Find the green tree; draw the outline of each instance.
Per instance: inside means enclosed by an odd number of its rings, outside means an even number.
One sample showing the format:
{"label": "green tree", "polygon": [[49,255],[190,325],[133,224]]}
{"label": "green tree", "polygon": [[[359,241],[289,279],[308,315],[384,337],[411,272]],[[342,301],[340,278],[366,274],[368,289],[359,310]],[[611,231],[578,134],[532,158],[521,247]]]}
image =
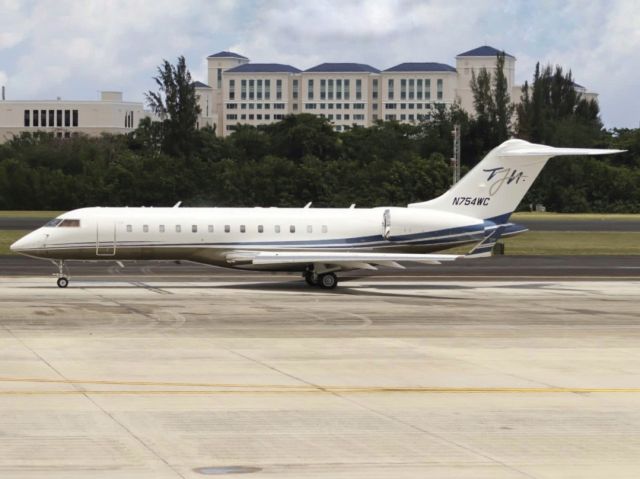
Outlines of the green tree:
{"label": "green tree", "polygon": [[192,149],[192,144],[196,134],[196,128],[197,118],[200,112],[195,89],[190,73],[187,68],[184,56],[179,56],[175,66],[166,60],[158,68],[158,75],[154,79],[159,89],[158,92],[150,91],[145,95],[148,104],[155,114],[161,119],[163,127],[163,151],[173,156],[181,154],[188,156]]}

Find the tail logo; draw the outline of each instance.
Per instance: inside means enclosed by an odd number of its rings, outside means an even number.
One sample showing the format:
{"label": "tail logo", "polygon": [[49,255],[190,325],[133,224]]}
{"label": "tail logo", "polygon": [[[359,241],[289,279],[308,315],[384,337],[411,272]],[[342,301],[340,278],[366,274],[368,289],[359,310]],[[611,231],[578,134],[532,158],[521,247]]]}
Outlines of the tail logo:
{"label": "tail logo", "polygon": [[501,189],[504,184],[508,185],[512,183],[518,184],[522,179],[523,183],[527,177],[524,172],[509,168],[501,167],[495,167],[497,168],[483,169],[483,171],[489,173],[486,181],[488,182],[493,181],[489,188],[489,195],[494,196]]}

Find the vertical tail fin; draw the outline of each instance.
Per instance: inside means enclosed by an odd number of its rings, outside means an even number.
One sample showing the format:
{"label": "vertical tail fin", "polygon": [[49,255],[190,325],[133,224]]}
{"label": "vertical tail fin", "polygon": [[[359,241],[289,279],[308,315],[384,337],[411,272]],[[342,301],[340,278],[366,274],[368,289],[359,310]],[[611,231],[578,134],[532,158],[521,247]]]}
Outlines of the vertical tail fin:
{"label": "vertical tail fin", "polygon": [[572,148],[557,148],[514,139],[506,141],[494,149],[456,184],[440,197],[425,202],[409,204],[408,207],[433,209],[465,215],[485,220],[504,216],[504,222],[516,208],[550,158],[556,156],[597,155],[618,153],[625,150],[586,149]]}

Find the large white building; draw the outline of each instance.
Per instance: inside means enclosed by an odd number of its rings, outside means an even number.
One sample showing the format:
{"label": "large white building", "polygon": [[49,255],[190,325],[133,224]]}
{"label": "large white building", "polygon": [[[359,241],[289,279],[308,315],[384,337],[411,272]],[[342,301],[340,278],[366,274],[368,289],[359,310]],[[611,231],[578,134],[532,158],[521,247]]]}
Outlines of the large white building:
{"label": "large white building", "polygon": [[25,132],[34,132],[39,131],[48,132],[59,138],[68,138],[79,133],[95,136],[104,133],[111,133],[115,134],[132,132],[137,126],[140,120],[149,114],[143,107],[143,103],[123,101],[121,92],[102,91],[98,101],[39,100],[0,100],[0,143],[8,140],[13,136]]}
{"label": "large white building", "polygon": [[[356,63],[323,63],[303,71],[293,66],[273,63],[251,63],[248,58],[233,52],[224,51],[208,56],[208,85],[197,81],[196,87],[202,112],[198,126],[214,126],[219,135],[228,135],[239,124],[259,125],[278,121],[288,114],[311,113],[328,119],[337,131],[341,131],[354,125],[369,126],[380,120],[394,120],[413,124],[430,118],[437,104],[449,106],[458,101],[463,109],[473,113],[473,98],[470,85],[473,71],[477,74],[483,67],[494,73],[499,50],[489,46],[482,46],[456,56],[456,67],[440,63],[428,62],[404,63],[382,70],[369,65]],[[504,70],[512,101],[520,101],[521,87],[515,84],[515,57],[506,53]],[[579,88],[587,98],[597,98],[596,94]]]}

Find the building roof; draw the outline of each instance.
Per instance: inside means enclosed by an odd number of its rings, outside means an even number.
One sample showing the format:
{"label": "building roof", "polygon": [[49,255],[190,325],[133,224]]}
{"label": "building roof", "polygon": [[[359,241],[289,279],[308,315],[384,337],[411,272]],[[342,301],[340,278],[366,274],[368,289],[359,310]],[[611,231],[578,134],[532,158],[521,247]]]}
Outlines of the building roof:
{"label": "building roof", "polygon": [[306,70],[306,72],[354,72],[379,73],[381,71],[369,65],[356,63],[322,63]]}
{"label": "building roof", "polygon": [[452,66],[440,63],[430,62],[409,62],[407,63],[402,63],[384,70],[386,72],[456,72],[456,69]]}
{"label": "building roof", "polygon": [[198,81],[194,81],[193,84],[195,88],[204,88],[211,89],[211,87],[209,85],[205,84],[202,82]]}
{"label": "building roof", "polygon": [[248,58],[239,54],[233,52],[225,51],[221,51],[219,52],[211,55],[210,54],[208,58],[237,58],[244,59],[248,60]]}
{"label": "building roof", "polygon": [[[502,51],[488,45],[484,45],[457,55],[459,57],[470,57],[477,56],[494,57],[498,54],[503,52]],[[505,56],[509,57],[514,58],[513,56],[505,52]]]}
{"label": "building roof", "polygon": [[233,68],[226,70],[225,73],[242,73],[249,72],[272,73],[279,73],[283,72],[290,73],[298,73],[302,71],[290,65],[273,63],[244,63],[246,64],[239,65]]}

